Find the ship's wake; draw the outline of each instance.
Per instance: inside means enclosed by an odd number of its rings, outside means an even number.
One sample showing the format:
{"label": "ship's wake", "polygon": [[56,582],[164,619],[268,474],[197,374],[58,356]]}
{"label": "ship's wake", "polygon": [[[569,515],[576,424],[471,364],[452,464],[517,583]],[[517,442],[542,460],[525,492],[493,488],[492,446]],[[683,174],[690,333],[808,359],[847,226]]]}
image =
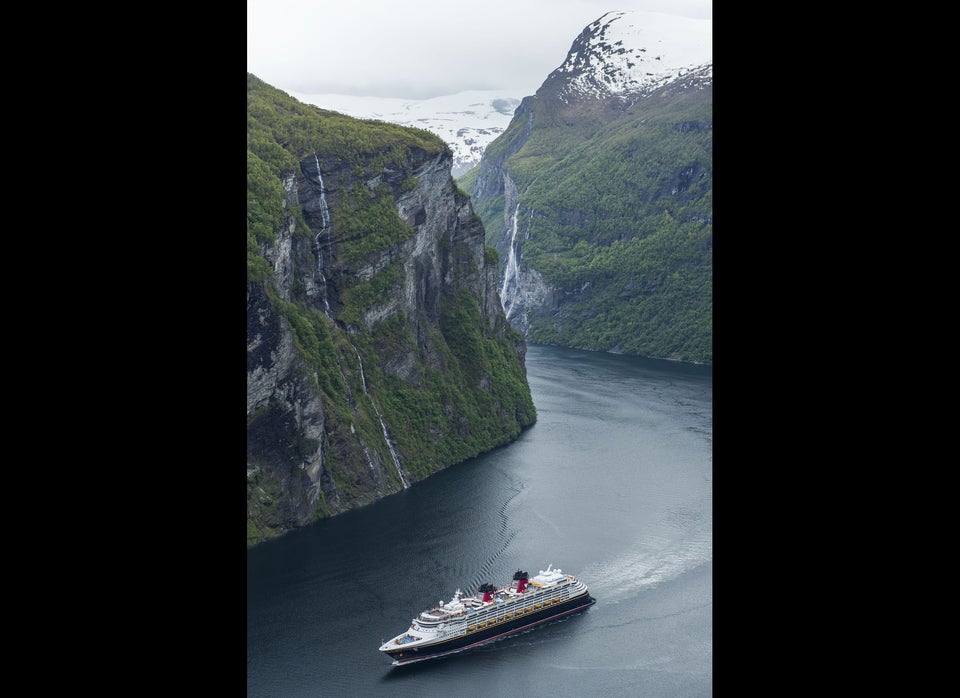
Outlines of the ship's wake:
{"label": "ship's wake", "polygon": [[497,540],[499,544],[498,549],[484,561],[471,581],[470,589],[475,589],[485,582],[497,582],[490,578],[496,564],[508,549],[518,533],[518,529],[511,527],[509,511],[511,503],[521,493],[523,486],[522,482],[517,486],[509,487],[509,495],[498,508]]}
{"label": "ship's wake", "polygon": [[712,544],[710,540],[686,539],[655,550],[648,544],[641,549],[631,550],[616,559],[588,564],[578,576],[588,583],[592,593],[605,604],[615,604],[630,597],[640,590],[670,581],[712,559]]}

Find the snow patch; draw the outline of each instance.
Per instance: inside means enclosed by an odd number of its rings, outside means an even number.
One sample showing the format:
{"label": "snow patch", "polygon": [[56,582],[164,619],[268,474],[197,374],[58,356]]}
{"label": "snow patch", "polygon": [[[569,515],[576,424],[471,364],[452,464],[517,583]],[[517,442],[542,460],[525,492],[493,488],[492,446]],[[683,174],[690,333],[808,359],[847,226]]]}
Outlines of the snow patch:
{"label": "snow patch", "polygon": [[422,100],[326,94],[287,93],[301,102],[362,119],[374,119],[427,130],[442,138],[450,147],[453,154],[452,174],[457,178],[479,163],[483,152],[490,143],[507,128],[522,99],[499,91],[465,91],[459,93]]}

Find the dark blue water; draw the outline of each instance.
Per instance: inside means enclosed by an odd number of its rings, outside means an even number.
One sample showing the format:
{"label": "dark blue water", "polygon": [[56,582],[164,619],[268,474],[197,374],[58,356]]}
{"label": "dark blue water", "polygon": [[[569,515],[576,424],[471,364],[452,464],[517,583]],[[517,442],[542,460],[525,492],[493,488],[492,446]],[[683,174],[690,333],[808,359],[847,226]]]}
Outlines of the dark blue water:
{"label": "dark blue water", "polygon": [[[510,445],[437,474],[403,492],[248,550],[247,685],[249,696],[530,696],[712,696],[712,376],[710,368],[530,345],[526,365],[539,421]],[[396,668],[377,649],[382,640],[403,631],[418,612],[450,597],[457,588],[472,594],[482,582],[506,583],[518,568],[534,574],[551,564],[584,580],[598,603],[585,612],[466,653]]]}

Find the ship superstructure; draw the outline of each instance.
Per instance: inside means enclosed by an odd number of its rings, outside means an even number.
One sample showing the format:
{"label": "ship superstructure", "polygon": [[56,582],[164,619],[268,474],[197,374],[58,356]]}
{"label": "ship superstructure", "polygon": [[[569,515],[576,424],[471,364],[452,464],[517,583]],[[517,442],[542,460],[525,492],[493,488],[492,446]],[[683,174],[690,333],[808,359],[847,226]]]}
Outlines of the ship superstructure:
{"label": "ship superstructure", "polygon": [[552,564],[533,577],[518,569],[509,585],[498,588],[488,583],[482,584],[473,595],[464,595],[458,588],[449,602],[440,601],[436,607],[421,612],[406,631],[383,643],[378,649],[392,658],[394,664],[404,664],[466,650],[523,630],[544,622],[579,611],[595,603],[585,584],[575,577],[552,568]]}

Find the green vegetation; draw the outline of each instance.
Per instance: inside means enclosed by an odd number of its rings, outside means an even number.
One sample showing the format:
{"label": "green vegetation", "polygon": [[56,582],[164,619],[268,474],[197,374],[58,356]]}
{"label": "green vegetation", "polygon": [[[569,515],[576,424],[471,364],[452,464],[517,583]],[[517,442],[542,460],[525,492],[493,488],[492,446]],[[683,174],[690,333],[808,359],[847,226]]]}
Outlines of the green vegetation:
{"label": "green vegetation", "polygon": [[[441,331],[433,335],[432,342],[443,354],[442,368],[434,368],[425,362],[420,365],[420,381],[414,385],[395,376],[383,375],[378,364],[370,372],[383,381],[386,389],[379,394],[382,411],[392,424],[404,424],[407,428],[393,433],[396,446],[403,453],[416,454],[416,458],[405,461],[406,471],[418,479],[436,470],[439,465],[459,462],[516,439],[522,426],[534,423],[536,414],[526,379],[510,340],[518,338],[511,332],[503,339],[487,336],[480,329],[483,325],[474,297],[464,288],[443,302]],[[382,349],[387,346],[386,333],[397,334],[398,326],[378,328],[374,339]]]}
{"label": "green vegetation", "polygon": [[382,184],[373,194],[362,184],[357,184],[345,193],[338,211],[337,222],[337,236],[341,255],[339,259],[341,264],[350,264],[366,257],[372,253],[403,241],[413,235],[413,230],[399,218],[394,203],[394,196],[388,186]]}
{"label": "green vegetation", "polygon": [[566,300],[559,312],[547,308],[533,314],[527,338],[540,343],[706,363],[712,363],[712,91],[688,89],[648,97],[622,112],[603,104],[569,109],[545,98],[533,101],[534,125],[526,142],[503,164],[497,158],[518,145],[526,115],[518,115],[507,130],[486,149],[481,165],[467,173],[458,184],[474,192],[474,207],[483,220],[489,244],[494,244],[503,225],[505,194],[487,183],[481,194],[476,187],[486,172],[501,164],[516,185],[521,205],[520,228],[523,234],[522,267],[536,269]]}
{"label": "green vegetation", "polygon": [[[440,138],[425,130],[404,127],[379,121],[361,120],[301,103],[249,73],[247,79],[247,201],[248,279],[261,281],[265,270],[257,258],[257,245],[271,242],[288,212],[284,210],[282,180],[299,170],[301,160],[310,155],[335,158],[346,169],[352,168],[362,174],[367,167],[372,167],[372,175],[380,174],[386,165],[403,167],[411,150],[417,149],[436,154],[447,147]],[[382,195],[371,200],[353,196],[351,208],[343,212],[345,225],[354,224],[350,230],[357,246],[370,245],[359,233],[357,220],[364,215],[378,216],[373,226],[383,226],[382,237],[402,235],[398,230],[399,218],[386,214]],[[349,243],[343,245],[343,253],[354,258],[363,256],[363,249],[357,249]],[[404,190],[416,186],[416,179],[410,176],[404,183]],[[301,235],[310,233],[301,220],[296,229]]]}
{"label": "green vegetation", "polygon": [[[471,243],[452,242],[450,232],[443,235],[434,256],[444,271],[432,306],[401,306],[409,273],[427,274],[428,268],[411,270],[397,250],[415,233],[397,214],[397,197],[421,186],[413,170],[448,147],[432,133],[377,121],[356,119],[302,104],[248,73],[247,212],[248,322],[261,323],[248,332],[248,354],[264,343],[261,361],[270,362],[283,336],[291,338],[296,357],[274,392],[282,397],[248,414],[248,543],[252,544],[310,522],[364,504],[403,487],[379,424],[381,414],[409,482],[512,440],[537,417],[517,350],[524,339],[502,319],[493,329],[482,316],[474,285],[481,276]],[[337,188],[329,203],[330,225],[324,228],[324,279],[320,284],[312,220],[284,189],[301,181],[314,157],[322,164],[325,186]],[[280,247],[286,249],[282,278],[275,278],[274,263]],[[322,423],[322,435],[307,437],[301,422]],[[494,248],[484,248],[484,263],[495,266],[498,256]],[[331,309],[322,302],[329,295]]]}

